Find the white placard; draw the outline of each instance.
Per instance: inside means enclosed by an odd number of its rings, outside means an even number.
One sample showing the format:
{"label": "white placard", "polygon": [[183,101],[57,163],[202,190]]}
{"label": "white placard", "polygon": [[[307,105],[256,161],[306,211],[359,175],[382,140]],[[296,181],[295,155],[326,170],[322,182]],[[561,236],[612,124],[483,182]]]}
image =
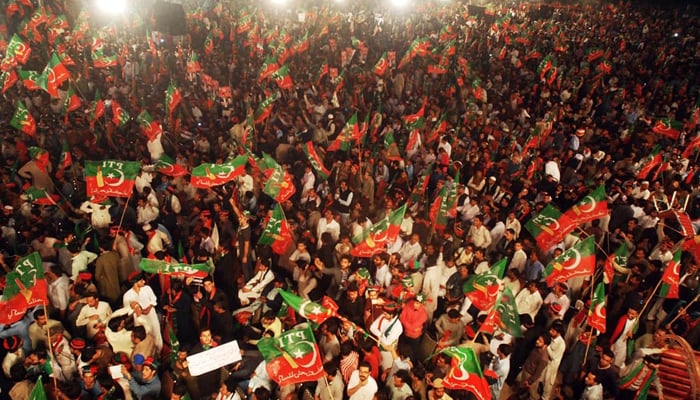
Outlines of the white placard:
{"label": "white placard", "polygon": [[112,379],[116,380],[122,378],[123,376],[121,371],[122,367],[122,364],[118,364],[120,365],[109,366],[109,372],[112,378]]}
{"label": "white placard", "polygon": [[189,371],[192,376],[198,376],[221,367],[234,363],[242,359],[239,347],[235,340],[196,354],[187,357]]}

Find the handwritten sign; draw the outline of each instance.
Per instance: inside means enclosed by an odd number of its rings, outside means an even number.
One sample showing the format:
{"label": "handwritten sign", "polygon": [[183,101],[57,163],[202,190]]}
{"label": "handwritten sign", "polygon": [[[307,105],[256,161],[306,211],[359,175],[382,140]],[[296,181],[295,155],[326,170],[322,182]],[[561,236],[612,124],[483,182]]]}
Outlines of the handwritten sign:
{"label": "handwritten sign", "polygon": [[196,354],[187,357],[189,371],[192,376],[198,376],[208,372],[236,362],[242,359],[239,347],[235,340]]}

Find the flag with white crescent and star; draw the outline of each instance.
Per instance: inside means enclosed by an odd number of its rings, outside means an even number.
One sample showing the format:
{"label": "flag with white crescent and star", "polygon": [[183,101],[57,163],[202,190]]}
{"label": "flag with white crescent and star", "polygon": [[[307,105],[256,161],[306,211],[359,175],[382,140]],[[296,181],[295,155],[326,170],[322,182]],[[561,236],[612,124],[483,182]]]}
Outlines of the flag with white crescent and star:
{"label": "flag with white crescent and star", "polygon": [[205,189],[215,186],[219,186],[231,181],[237,177],[243,175],[247,161],[247,155],[241,155],[231,160],[230,159],[221,164],[202,164],[196,167],[192,170],[190,183],[195,187]]}
{"label": "flag with white crescent and star", "polygon": [[323,359],[317,345],[311,328],[307,326],[306,328],[294,329],[283,332],[279,337],[264,337],[256,344],[266,363],[266,367],[269,377],[277,383],[280,387],[292,384],[315,381],[324,376]]}
{"label": "flag with white crescent and star", "polygon": [[352,241],[357,244],[352,248],[351,255],[358,257],[369,257],[382,252],[386,249],[389,244],[394,242],[400,231],[400,226],[406,210],[406,204],[404,204],[360,234],[354,237]]}
{"label": "flag with white crescent and star", "polygon": [[489,400],[491,396],[488,384],[482,373],[478,357],[472,348],[468,347],[456,347],[452,346],[441,351],[451,357],[450,368],[443,380],[444,386],[449,389],[458,390],[464,390],[470,392],[479,400]]}
{"label": "flag with white crescent and star", "polygon": [[572,247],[563,252],[560,256],[552,260],[547,266],[544,273],[546,283],[551,287],[557,282],[564,282],[574,277],[590,275],[594,273],[596,262],[594,236],[589,237],[577,243]]}
{"label": "flag with white crescent and star", "polygon": [[608,206],[606,198],[605,185],[601,185],[591,193],[585,196],[570,209],[565,212],[564,215],[570,218],[573,224],[579,225],[588,222],[601,218],[608,215]]}
{"label": "flag with white crescent and star", "polygon": [[303,299],[303,298],[285,290],[280,290],[279,293],[286,304],[302,317],[308,319],[308,320],[320,325],[329,318],[337,315],[334,311],[323,306],[315,302]]}
{"label": "flag with white crescent and star", "polygon": [[677,299],[679,296],[680,270],[682,249],[678,249],[674,254],[673,258],[667,265],[662,276],[662,283],[659,292],[659,296],[665,298]]}
{"label": "flag with white crescent and star", "polygon": [[596,329],[601,333],[605,333],[606,329],[606,310],[605,287],[605,282],[599,282],[592,297],[588,318],[587,323],[590,327]]}
{"label": "flag with white crescent and star", "polygon": [[47,285],[44,274],[41,257],[38,252],[34,252],[18,260],[13,270],[6,275],[6,285],[3,292],[4,301],[0,302],[0,323],[8,325],[21,320],[29,309],[48,302],[47,293]]}
{"label": "flag with white crescent and star", "polygon": [[567,215],[563,214],[556,208],[549,204],[536,216],[526,223],[525,227],[535,239],[540,249],[545,250],[550,248],[562,240],[569,233],[573,230],[576,226]]}
{"label": "flag with white crescent and star", "polygon": [[279,203],[276,204],[264,225],[265,227],[259,239],[258,244],[269,245],[274,252],[280,255],[284,254],[293,242],[290,228],[283,211]]}
{"label": "flag with white crescent and star", "polygon": [[107,196],[120,197],[129,197],[132,192],[136,177],[140,170],[140,163],[131,161],[106,160],[100,161],[85,161],[86,186],[87,196],[94,196],[103,197]]}

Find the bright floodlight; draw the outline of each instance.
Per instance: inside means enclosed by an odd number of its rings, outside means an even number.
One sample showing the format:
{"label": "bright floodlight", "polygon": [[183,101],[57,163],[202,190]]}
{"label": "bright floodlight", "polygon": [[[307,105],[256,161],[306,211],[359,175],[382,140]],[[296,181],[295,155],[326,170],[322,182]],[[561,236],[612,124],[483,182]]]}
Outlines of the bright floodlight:
{"label": "bright floodlight", "polygon": [[119,14],[123,13],[126,9],[126,0],[97,0],[97,7],[103,12],[113,14]]}
{"label": "bright floodlight", "polygon": [[286,3],[288,1],[286,0],[271,0],[272,3],[278,5],[282,5]]}
{"label": "bright floodlight", "polygon": [[405,8],[409,5],[410,1],[411,0],[391,0],[393,6],[397,8]]}

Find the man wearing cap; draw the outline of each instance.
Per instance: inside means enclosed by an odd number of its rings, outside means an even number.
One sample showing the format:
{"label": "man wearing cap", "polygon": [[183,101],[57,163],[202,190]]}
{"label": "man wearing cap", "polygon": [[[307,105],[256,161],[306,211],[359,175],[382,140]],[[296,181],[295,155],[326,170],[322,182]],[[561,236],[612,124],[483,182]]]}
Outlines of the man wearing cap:
{"label": "man wearing cap", "polygon": [[10,336],[3,339],[2,344],[4,350],[6,354],[2,361],[2,368],[6,378],[11,378],[10,370],[15,364],[22,363],[25,358],[24,352],[22,348],[23,340],[18,336]]}
{"label": "man wearing cap", "polygon": [[432,385],[433,389],[428,392],[428,400],[453,400],[445,391],[445,389],[442,378],[438,378],[433,380]]}
{"label": "man wearing cap", "polygon": [[127,380],[129,382],[129,386],[136,399],[140,400],[148,396],[158,398],[160,397],[161,387],[161,382],[157,372],[157,366],[154,360],[150,357],[145,360],[141,371],[135,371],[129,372],[126,367],[122,364],[122,374]]}
{"label": "man wearing cap", "polygon": [[147,330],[153,337],[158,351],[162,348],[163,343],[159,319],[155,307],[157,304],[157,298],[151,287],[146,284],[143,274],[137,271],[130,275],[129,282],[133,285],[123,296],[123,307],[129,308],[134,311],[136,317],[144,317],[139,320],[144,324]]}
{"label": "man wearing cap", "polygon": [[69,341],[65,338],[63,328],[59,326],[55,326],[49,329],[49,333],[51,340],[53,358],[51,361],[54,372],[54,376],[59,380],[63,382],[72,380],[78,373],[76,359],[72,353]]}
{"label": "man wearing cap", "polygon": [[80,302],[86,304],[81,309],[76,320],[76,326],[87,326],[87,337],[91,339],[102,329],[104,329],[106,323],[112,314],[112,310],[108,303],[103,301],[100,301],[96,292],[91,291],[90,290]]}
{"label": "man wearing cap", "polygon": [[381,364],[382,370],[387,370],[392,367],[393,359],[390,349],[397,345],[399,338],[403,332],[403,327],[398,316],[398,304],[391,302],[383,305],[383,314],[374,321],[370,326],[370,331],[374,336],[378,338],[381,352]]}

